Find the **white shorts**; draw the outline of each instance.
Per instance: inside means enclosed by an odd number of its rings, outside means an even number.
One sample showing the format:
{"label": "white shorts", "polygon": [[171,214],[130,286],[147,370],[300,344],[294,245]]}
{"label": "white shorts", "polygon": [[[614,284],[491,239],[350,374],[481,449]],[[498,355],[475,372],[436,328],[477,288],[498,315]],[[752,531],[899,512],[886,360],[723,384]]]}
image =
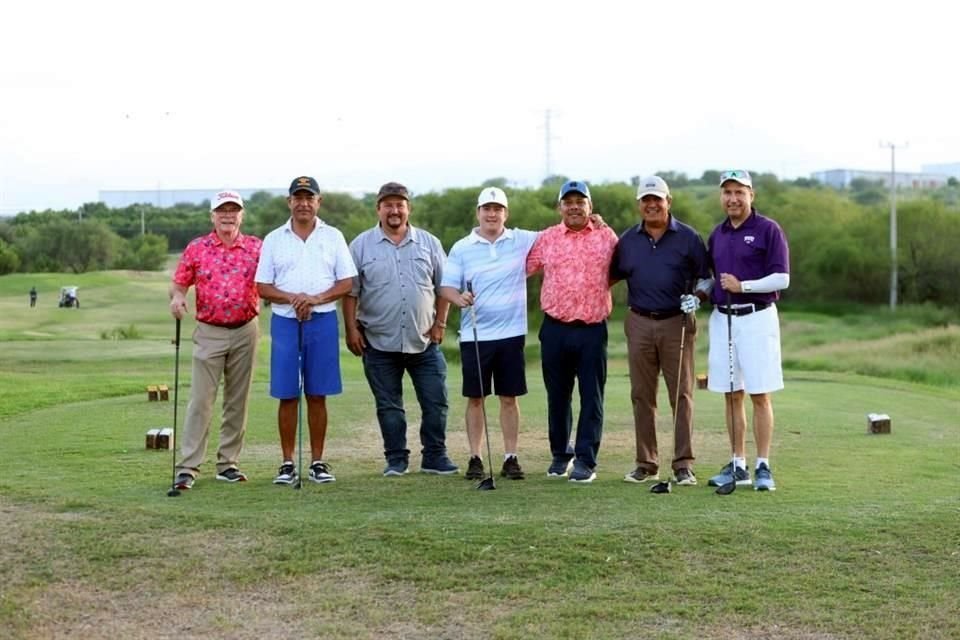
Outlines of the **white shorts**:
{"label": "white shorts", "polygon": [[728,318],[732,325],[732,369],[733,387],[735,391],[744,390],[750,394],[762,394],[776,391],[784,388],[782,371],[779,318],[776,306],[772,304],[765,309],[741,316],[729,316],[714,309],[710,317],[709,332],[708,389],[717,392],[729,392],[731,379],[730,364],[731,359],[728,347]]}

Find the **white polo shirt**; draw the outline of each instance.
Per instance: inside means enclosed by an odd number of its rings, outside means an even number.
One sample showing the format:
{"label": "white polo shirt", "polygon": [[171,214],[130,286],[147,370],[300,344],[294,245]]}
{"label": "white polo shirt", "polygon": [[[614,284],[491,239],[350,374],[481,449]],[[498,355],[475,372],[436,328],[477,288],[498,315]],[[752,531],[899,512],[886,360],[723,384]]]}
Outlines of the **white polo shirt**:
{"label": "white polo shirt", "polygon": [[[525,262],[528,254],[538,236],[538,232],[516,229],[507,229],[492,243],[478,234],[476,227],[470,235],[456,242],[451,249],[444,268],[441,285],[464,291],[467,281],[471,281],[476,298],[477,332],[479,341],[490,341],[526,335],[528,330]],[[460,335],[461,341],[473,341],[473,331],[469,309],[462,309]]]}
{"label": "white polo shirt", "polygon": [[[255,279],[259,283],[271,284],[282,291],[315,295],[330,289],[337,281],[355,277],[357,271],[342,233],[316,217],[314,229],[304,241],[292,230],[292,221],[288,219],[284,225],[272,231],[264,238]],[[296,318],[292,305],[275,303],[271,305],[273,313],[283,317]],[[313,312],[335,311],[336,302],[313,306]]]}

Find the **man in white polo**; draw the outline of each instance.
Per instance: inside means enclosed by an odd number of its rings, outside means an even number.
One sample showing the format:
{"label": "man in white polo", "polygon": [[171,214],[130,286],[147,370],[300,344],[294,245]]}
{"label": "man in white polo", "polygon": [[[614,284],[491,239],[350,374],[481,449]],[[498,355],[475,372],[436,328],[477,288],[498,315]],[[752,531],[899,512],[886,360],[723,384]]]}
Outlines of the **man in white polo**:
{"label": "man in white polo", "polygon": [[[486,187],[479,194],[476,211],[477,225],[470,234],[453,245],[445,264],[441,284],[441,295],[462,309],[474,304],[477,327],[473,326],[470,313],[461,313],[460,344],[463,380],[463,395],[467,398],[466,427],[471,455],[465,478],[480,479],[484,474],[481,452],[484,441],[483,409],[484,397],[494,391],[500,402],[500,423],[504,444],[504,460],[500,475],[509,479],[524,479],[524,474],[517,458],[520,415],[518,397],[527,393],[524,357],[525,338],[528,330],[525,261],[539,233],[504,227],[509,215],[507,196],[499,187]],[[475,359],[479,347],[480,363]]]}

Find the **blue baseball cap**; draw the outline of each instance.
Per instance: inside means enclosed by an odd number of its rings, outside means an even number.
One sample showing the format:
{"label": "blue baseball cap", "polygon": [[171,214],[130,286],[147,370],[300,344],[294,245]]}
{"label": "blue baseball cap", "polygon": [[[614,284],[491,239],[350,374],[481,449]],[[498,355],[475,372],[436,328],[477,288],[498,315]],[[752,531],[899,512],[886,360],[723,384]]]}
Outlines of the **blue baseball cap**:
{"label": "blue baseball cap", "polygon": [[558,200],[562,200],[566,195],[572,192],[580,194],[591,200],[590,192],[586,183],[582,181],[572,180],[564,183],[561,187]]}

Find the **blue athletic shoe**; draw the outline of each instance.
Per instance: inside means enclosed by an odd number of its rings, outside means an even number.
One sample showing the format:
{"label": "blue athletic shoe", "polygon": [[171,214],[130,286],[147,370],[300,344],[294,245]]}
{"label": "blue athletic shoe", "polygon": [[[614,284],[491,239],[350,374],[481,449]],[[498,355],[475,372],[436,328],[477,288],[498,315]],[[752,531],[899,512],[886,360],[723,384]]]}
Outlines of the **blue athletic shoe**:
{"label": "blue athletic shoe", "polygon": [[569,481],[577,483],[591,483],[596,477],[595,471],[579,460],[575,460],[573,470],[569,476]]}
{"label": "blue athletic shoe", "polygon": [[423,459],[420,470],[423,473],[438,475],[452,475],[458,473],[459,467],[450,460],[446,455],[430,459]]}
{"label": "blue athletic shoe", "polygon": [[[708,486],[717,487],[728,484],[734,480],[733,473],[733,463],[731,462],[724,466],[719,474],[712,477],[708,482]],[[751,484],[750,473],[745,469],[737,466],[735,476],[737,486],[748,486]]]}
{"label": "blue athletic shoe", "polygon": [[771,471],[765,463],[761,463],[755,471],[754,489],[757,491],[776,491],[776,486]]}

